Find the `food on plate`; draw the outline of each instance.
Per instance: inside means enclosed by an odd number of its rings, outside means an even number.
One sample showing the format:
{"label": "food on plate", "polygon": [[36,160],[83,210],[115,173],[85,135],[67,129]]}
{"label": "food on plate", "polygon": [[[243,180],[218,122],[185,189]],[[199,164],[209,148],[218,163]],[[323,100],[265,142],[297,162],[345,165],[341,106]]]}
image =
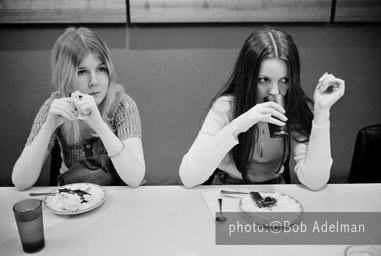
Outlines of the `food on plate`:
{"label": "food on plate", "polygon": [[77,189],[76,190],[72,190],[67,188],[62,188],[64,189],[59,189],[58,192],[61,193],[65,193],[78,195],[79,197],[82,201],[82,203],[83,203],[88,201],[84,198],[84,195],[91,195],[90,193]]}
{"label": "food on plate", "polygon": [[241,200],[240,206],[241,210],[245,213],[245,215],[255,222],[266,225],[271,225],[275,221],[281,226],[295,223],[301,219],[302,215],[303,209],[301,205],[298,201],[291,197],[287,195],[278,192],[274,193],[268,192],[250,192],[250,194],[245,195]]}
{"label": "food on plate", "polygon": [[263,208],[265,207],[269,208],[276,204],[277,200],[275,198],[268,196],[264,198],[262,197],[260,193],[256,192],[250,192],[250,196],[251,196],[253,200],[259,208]]}
{"label": "food on plate", "polygon": [[[65,186],[65,188],[70,189],[66,192],[62,192],[58,193],[54,196],[48,196],[45,202],[48,207],[53,210],[60,212],[75,212],[85,210],[98,204],[105,196],[105,192],[99,186],[91,184],[81,183]],[[80,189],[90,194],[80,195],[76,193],[70,192],[77,189]]]}
{"label": "food on plate", "polygon": [[245,195],[242,199],[242,205],[244,211],[251,212],[263,211],[268,212],[298,212],[302,211],[301,204],[294,199],[287,195],[276,192],[275,193],[269,192],[252,192],[248,195]]}

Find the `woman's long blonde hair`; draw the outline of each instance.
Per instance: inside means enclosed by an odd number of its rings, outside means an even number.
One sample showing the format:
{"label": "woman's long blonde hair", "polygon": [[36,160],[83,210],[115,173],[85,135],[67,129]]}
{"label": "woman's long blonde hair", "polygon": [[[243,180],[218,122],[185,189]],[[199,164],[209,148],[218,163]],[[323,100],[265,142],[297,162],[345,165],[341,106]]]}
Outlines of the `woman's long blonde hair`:
{"label": "woman's long blonde hair", "polygon": [[[123,90],[123,86],[117,85],[116,80],[117,79],[113,64],[110,58],[108,47],[97,34],[86,28],[82,27],[80,28],[70,27],[58,38],[54,45],[51,56],[52,78],[52,84],[58,91],[62,97],[71,97],[71,94],[77,90],[75,83],[79,66],[83,59],[91,53],[97,55],[100,60],[105,64],[109,78],[109,85],[107,94],[102,103],[98,105],[99,110],[104,121],[109,124],[109,113],[113,106],[115,99],[117,90]],[[83,130],[85,126],[82,121],[72,121],[66,120],[62,126],[63,134],[68,144],[77,144],[83,141]]]}

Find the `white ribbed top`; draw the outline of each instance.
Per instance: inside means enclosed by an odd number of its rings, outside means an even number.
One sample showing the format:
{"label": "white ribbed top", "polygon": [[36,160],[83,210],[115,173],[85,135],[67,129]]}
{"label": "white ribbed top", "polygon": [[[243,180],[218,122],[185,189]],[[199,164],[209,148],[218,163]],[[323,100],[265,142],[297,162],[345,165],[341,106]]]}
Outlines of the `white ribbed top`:
{"label": "white ribbed top", "polygon": [[[233,137],[228,125],[232,120],[232,107],[233,97],[221,96],[212,106],[196,139],[187,154],[183,157],[179,172],[180,177],[183,183],[187,187],[193,187],[202,184],[212,175],[216,168],[223,170],[233,177],[242,179],[242,175],[237,169],[233,159],[229,153],[232,148],[239,143],[237,139]],[[312,190],[317,190],[327,183],[329,179],[332,162],[330,146],[330,122],[318,128],[313,122],[309,143],[300,143],[293,141],[293,145],[294,156],[296,163],[294,170],[300,182]],[[283,147],[281,139],[270,139],[267,123],[258,123],[259,133],[259,138],[254,153],[253,161],[248,172],[252,181],[261,182],[273,179],[279,175],[274,173],[277,171],[282,157]]]}

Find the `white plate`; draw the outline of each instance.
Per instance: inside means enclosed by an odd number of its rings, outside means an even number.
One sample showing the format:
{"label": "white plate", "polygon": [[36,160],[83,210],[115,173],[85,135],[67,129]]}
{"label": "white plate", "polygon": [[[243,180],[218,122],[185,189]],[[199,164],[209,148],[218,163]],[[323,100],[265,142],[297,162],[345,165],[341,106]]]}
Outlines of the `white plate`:
{"label": "white plate", "polygon": [[243,201],[250,197],[253,203],[255,204],[250,195],[246,195],[240,200],[239,207],[246,217],[258,224],[265,225],[272,225],[276,224],[282,227],[286,225],[292,225],[297,223],[301,221],[303,217],[303,206],[299,201],[292,197],[288,195],[281,193],[264,192],[256,191],[257,192],[266,194],[266,196],[271,196],[275,198],[277,197],[272,195],[278,194],[283,197],[287,197],[287,199],[291,199],[290,201],[294,203],[299,205],[300,211],[295,212],[274,210],[275,211],[247,211],[244,205]]}
{"label": "white plate", "polygon": [[[58,187],[61,188],[66,188],[74,190],[78,189],[82,190],[91,194],[91,196],[88,202],[80,204],[78,209],[71,209],[73,210],[63,209],[63,205],[64,201],[60,199],[59,195],[53,196],[45,196],[43,202],[46,208],[53,213],[59,215],[75,215],[85,213],[95,209],[103,204],[106,198],[106,193],[104,189],[100,186],[95,184],[87,183],[76,183]],[[50,192],[57,192],[57,190],[54,190]]]}

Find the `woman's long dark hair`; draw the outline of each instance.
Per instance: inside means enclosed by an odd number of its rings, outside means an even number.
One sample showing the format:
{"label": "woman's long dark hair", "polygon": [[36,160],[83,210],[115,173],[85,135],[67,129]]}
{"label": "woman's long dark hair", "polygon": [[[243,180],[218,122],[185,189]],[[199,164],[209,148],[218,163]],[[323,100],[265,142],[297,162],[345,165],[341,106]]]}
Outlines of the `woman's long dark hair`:
{"label": "woman's long dark hair", "polygon": [[[282,164],[285,159],[289,157],[291,141],[291,131],[295,131],[299,134],[306,138],[307,141],[311,131],[313,115],[312,108],[313,102],[306,95],[302,89],[300,83],[300,62],[298,50],[291,36],[283,31],[265,28],[256,31],[250,35],[244,43],[236,62],[231,76],[225,85],[211,102],[211,106],[220,96],[227,95],[233,96],[234,100],[233,107],[233,119],[246,112],[257,104],[257,85],[260,66],[262,62],[265,58],[275,58],[284,60],[288,64],[289,76],[289,88],[286,95],[286,114],[288,118],[287,127],[289,136],[284,141],[284,150]],[[234,147],[231,152],[237,168],[240,171],[245,182],[249,182],[247,171],[252,160],[254,147],[257,139],[256,136],[257,125],[255,125],[247,131],[238,135],[239,144]]]}

